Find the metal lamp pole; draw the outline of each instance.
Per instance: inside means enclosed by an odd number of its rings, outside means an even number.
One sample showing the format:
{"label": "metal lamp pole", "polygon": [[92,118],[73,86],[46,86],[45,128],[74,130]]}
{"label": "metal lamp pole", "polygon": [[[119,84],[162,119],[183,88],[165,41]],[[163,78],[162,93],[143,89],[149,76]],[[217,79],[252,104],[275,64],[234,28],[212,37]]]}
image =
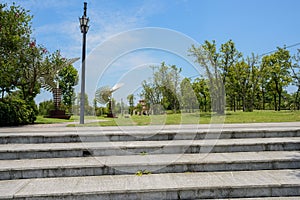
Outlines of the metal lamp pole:
{"label": "metal lamp pole", "polygon": [[83,38],[82,55],[82,65],[81,84],[81,89],[80,108],[80,124],[84,124],[85,102],[85,69],[86,45],[86,35],[88,31],[89,27],[88,25],[89,21],[89,17],[88,19],[86,15],[87,8],[87,4],[88,3],[84,2],[84,13],[82,17],[80,19],[79,17],[81,33],[83,34]]}

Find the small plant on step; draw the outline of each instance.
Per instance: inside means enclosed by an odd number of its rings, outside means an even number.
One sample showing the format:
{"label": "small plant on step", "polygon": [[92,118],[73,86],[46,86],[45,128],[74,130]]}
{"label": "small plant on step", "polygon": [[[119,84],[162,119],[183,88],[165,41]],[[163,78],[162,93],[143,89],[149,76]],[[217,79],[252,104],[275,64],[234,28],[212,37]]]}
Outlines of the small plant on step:
{"label": "small plant on step", "polygon": [[143,156],[148,155],[148,153],[144,151],[139,153],[141,154],[139,155]]}
{"label": "small plant on step", "polygon": [[140,176],[146,175],[150,175],[152,173],[150,171],[146,170],[140,170],[136,172],[135,175]]}

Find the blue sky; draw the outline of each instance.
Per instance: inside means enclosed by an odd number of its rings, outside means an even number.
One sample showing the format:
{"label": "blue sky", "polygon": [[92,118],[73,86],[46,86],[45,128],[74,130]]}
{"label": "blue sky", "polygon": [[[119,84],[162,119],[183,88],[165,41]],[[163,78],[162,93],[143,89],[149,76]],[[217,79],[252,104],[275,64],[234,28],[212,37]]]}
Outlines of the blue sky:
{"label": "blue sky", "polygon": [[[135,34],[136,30],[142,29],[146,27],[153,27],[162,28],[162,32],[169,31],[181,36],[187,42],[182,47],[189,46],[189,40],[199,45],[206,40],[215,40],[219,45],[231,39],[235,42],[237,49],[242,52],[245,57],[253,52],[258,55],[274,50],[279,46],[289,45],[300,43],[300,14],[299,10],[300,0],[165,0],[87,0],[88,6],[87,14],[90,18],[90,29],[87,36],[87,68],[91,67],[87,74],[87,82],[91,82],[91,86],[87,86],[91,96],[95,88],[104,84],[111,86],[119,81],[131,80],[136,86],[131,88],[131,91],[137,91],[140,84],[139,74],[143,74],[145,79],[152,71],[145,73],[148,64],[157,64],[165,60],[167,64],[175,64],[183,69],[183,73],[188,76],[200,73],[187,57],[187,48],[178,53],[170,51],[169,46],[159,50],[159,45],[152,49],[147,47],[152,47],[150,42],[145,47],[145,40],[152,41],[150,36],[141,38],[137,46],[133,45],[131,41],[137,42],[137,38],[128,37],[131,33]],[[34,17],[32,26],[34,30],[33,34],[39,44],[43,44],[50,52],[60,48],[63,55],[69,58],[81,56],[82,36],[80,32],[78,19],[83,13],[83,0],[20,0],[14,2],[30,10]],[[120,55],[113,55],[110,60],[104,61],[110,64],[102,65],[104,57],[99,54],[105,45],[110,44],[116,48],[125,47],[129,50]],[[37,98],[37,102],[52,98],[52,96],[44,92]],[[158,36],[151,38],[157,42],[164,42],[168,36]],[[80,71],[80,61],[73,65]],[[300,45],[288,50],[294,53]],[[180,40],[172,42],[179,46]],[[139,50],[129,48],[131,45]],[[8,0],[3,2],[10,3],[13,1]],[[144,49],[138,49],[139,44]],[[99,75],[93,77],[94,73]],[[121,35],[123,39],[118,38]]]}

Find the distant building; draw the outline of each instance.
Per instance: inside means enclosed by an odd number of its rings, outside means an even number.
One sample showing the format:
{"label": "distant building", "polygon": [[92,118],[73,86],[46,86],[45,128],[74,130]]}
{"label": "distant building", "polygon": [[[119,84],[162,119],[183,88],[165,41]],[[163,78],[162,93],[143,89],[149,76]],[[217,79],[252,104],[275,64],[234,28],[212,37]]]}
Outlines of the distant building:
{"label": "distant building", "polygon": [[145,115],[149,115],[149,109],[147,105],[145,100],[139,100],[139,102],[134,111],[135,114],[142,115],[142,114]]}

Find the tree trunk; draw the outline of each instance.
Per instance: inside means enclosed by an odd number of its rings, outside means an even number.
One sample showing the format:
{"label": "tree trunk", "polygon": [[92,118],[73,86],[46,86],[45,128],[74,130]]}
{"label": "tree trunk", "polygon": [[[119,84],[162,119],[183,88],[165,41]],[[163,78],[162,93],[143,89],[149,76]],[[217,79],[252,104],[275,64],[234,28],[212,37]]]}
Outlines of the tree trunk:
{"label": "tree trunk", "polygon": [[236,112],[236,97],[234,95],[233,99],[234,105],[233,104],[234,112]]}
{"label": "tree trunk", "polygon": [[300,86],[299,85],[297,92],[296,91],[295,102],[295,108],[296,110],[300,110],[300,103],[298,101],[299,94],[300,90]]}
{"label": "tree trunk", "polygon": [[245,93],[242,98],[242,102],[243,112],[247,111],[246,110],[246,100]]}
{"label": "tree trunk", "polygon": [[218,94],[221,94],[221,96],[219,96],[220,103],[219,104],[218,114],[224,115],[225,113],[225,89],[223,84],[221,87],[221,92]]}
{"label": "tree trunk", "polygon": [[281,109],[281,92],[279,92],[278,95],[279,95],[278,102],[278,108],[277,106],[278,109],[276,110],[280,111]]}
{"label": "tree trunk", "polygon": [[251,93],[252,91],[251,96],[250,107],[251,113],[254,109],[254,102],[255,94],[253,90],[252,88],[252,90]]}
{"label": "tree trunk", "polygon": [[274,108],[276,112],[277,110],[277,98],[275,93],[274,95]]}
{"label": "tree trunk", "polygon": [[204,98],[204,112],[207,112],[207,100],[205,95]]}
{"label": "tree trunk", "polygon": [[262,104],[263,110],[265,110],[265,93],[263,89],[262,92],[262,102],[263,106]]}

